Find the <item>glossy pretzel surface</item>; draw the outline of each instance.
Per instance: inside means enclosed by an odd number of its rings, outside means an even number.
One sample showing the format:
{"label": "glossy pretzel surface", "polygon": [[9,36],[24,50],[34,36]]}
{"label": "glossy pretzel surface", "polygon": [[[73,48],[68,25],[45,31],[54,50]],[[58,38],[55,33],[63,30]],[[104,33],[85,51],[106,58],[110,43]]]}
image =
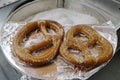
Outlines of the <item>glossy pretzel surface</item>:
{"label": "glossy pretzel surface", "polygon": [[62,44],[60,48],[60,53],[62,56],[64,58],[69,62],[76,66],[82,66],[86,67],[97,66],[103,63],[108,61],[112,56],[113,50],[112,45],[103,37],[98,33],[91,27],[87,25],[76,25],[74,26],[68,30],[66,35],[66,39]]}
{"label": "glossy pretzel surface", "polygon": [[[50,20],[38,20],[40,21],[36,21],[28,23],[19,30],[15,36],[13,40],[12,47],[13,53],[21,60],[25,62],[30,65],[34,66],[43,65],[49,62],[54,58],[57,53],[59,47],[61,43],[63,36],[63,27],[58,23],[54,21]],[[29,47],[25,47],[21,44],[23,41],[24,37],[30,33],[35,32],[35,30],[37,30],[38,28],[38,31],[37,33],[43,34],[41,35],[44,36],[44,39],[41,41],[35,44],[30,45]],[[40,55],[36,56],[32,55],[32,51],[33,52],[38,49],[42,50],[40,51]],[[44,48],[47,46],[49,46],[48,48]]]}

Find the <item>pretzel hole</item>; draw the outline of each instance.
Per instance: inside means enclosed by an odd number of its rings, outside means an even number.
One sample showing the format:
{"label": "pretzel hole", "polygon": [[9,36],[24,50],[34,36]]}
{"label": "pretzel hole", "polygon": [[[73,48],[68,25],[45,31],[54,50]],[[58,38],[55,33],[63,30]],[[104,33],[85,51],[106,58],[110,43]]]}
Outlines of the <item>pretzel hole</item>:
{"label": "pretzel hole", "polygon": [[83,41],[87,41],[88,39],[88,37],[84,34],[80,32],[76,32],[74,35],[74,37],[75,37]]}
{"label": "pretzel hole", "polygon": [[22,41],[21,42],[23,43],[29,39],[31,35],[33,35],[39,32],[41,30],[38,28],[36,29],[34,29],[30,31],[24,36]]}
{"label": "pretzel hole", "polygon": [[47,33],[52,34],[50,35],[55,35],[57,33],[56,29],[55,29],[51,26],[47,25],[49,26],[46,26],[46,29]]}
{"label": "pretzel hole", "polygon": [[89,47],[88,49],[93,57],[97,57],[101,52],[102,54],[102,48],[99,43],[96,42],[96,43],[90,46]]}
{"label": "pretzel hole", "polygon": [[40,32],[40,29],[35,29],[29,32],[29,33],[25,35],[23,39],[21,45],[22,43],[22,46],[26,47],[26,48],[34,44],[36,44],[40,42],[44,39],[44,35]]}
{"label": "pretzel hole", "polygon": [[53,46],[53,44],[49,44],[44,46],[40,48],[38,48],[38,49],[31,52],[31,53],[33,56],[37,56],[41,55],[42,52]]}
{"label": "pretzel hole", "polygon": [[89,48],[93,48],[96,47],[102,49],[102,46],[97,42],[93,43],[95,44],[89,46]]}
{"label": "pretzel hole", "polygon": [[77,54],[82,53],[81,50],[70,48],[68,48],[68,49],[70,53]]}

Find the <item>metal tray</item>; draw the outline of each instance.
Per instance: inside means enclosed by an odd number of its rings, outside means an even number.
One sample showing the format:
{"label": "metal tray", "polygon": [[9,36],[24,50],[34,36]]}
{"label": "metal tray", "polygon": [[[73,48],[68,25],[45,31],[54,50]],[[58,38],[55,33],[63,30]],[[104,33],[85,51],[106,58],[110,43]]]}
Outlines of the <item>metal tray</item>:
{"label": "metal tray", "polygon": [[[10,15],[8,17],[6,20],[6,22],[11,21],[18,21],[18,22],[23,20],[29,16],[36,14],[38,12],[39,12],[55,8],[62,7],[67,8],[71,8],[72,10],[72,8],[68,6],[71,5],[72,2],[67,2],[69,0],[66,0],[66,1],[65,5],[63,5],[64,2],[63,1],[55,0],[50,0],[52,1],[46,0],[37,0],[39,1],[34,1],[24,5],[17,9]],[[118,70],[120,66],[120,64],[118,64],[118,63],[120,59],[117,57],[120,56],[119,54],[116,54],[115,56],[110,63],[111,64],[109,64],[103,69],[96,74],[94,75],[89,79],[87,80],[95,80],[95,79],[99,80],[103,79],[104,80],[108,79],[111,80],[118,80],[119,78],[119,76],[117,76],[115,78],[111,75],[114,75],[111,73],[118,73],[115,75],[119,74],[118,75],[120,74],[120,71]],[[82,13],[88,13],[89,11],[89,14],[94,15],[101,23],[106,22],[109,18],[104,15],[98,10],[92,6],[91,6],[88,4],[89,5],[84,7],[86,8],[83,8],[88,10]],[[7,53],[4,53],[6,58],[7,58],[10,63],[11,64],[18,70],[23,73],[31,75],[33,77],[37,77],[39,76],[29,74],[27,71],[20,67],[15,64],[14,60],[10,57],[9,56]],[[85,5],[86,5],[86,3],[82,2],[84,6]],[[47,3],[45,4],[43,6],[43,3]],[[41,7],[37,7],[40,5],[41,5]],[[117,66],[113,66],[115,65],[117,64]],[[52,4],[52,5],[50,4],[51,2]],[[76,4],[75,2],[74,5]],[[44,6],[44,10],[43,8]],[[112,76],[109,76],[110,75]]]}

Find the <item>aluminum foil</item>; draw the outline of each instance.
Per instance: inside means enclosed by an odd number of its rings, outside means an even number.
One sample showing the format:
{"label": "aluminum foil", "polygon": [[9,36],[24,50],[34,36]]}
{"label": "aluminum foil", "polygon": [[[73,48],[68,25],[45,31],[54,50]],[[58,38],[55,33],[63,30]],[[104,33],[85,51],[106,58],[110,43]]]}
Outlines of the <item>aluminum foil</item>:
{"label": "aluminum foil", "polygon": [[54,59],[50,65],[43,66],[37,67],[32,67],[28,65],[27,65],[16,57],[17,56],[14,56],[11,50],[11,48],[12,40],[15,35],[19,29],[25,25],[26,23],[37,20],[42,20],[47,19],[54,20],[58,22],[64,26],[65,34],[69,28],[74,25],[81,24],[87,24],[91,26],[110,42],[112,44],[114,51],[113,55],[115,54],[115,50],[117,45],[117,41],[116,30],[114,26],[111,21],[109,21],[105,23],[99,23],[99,21],[94,17],[88,14],[82,14],[82,13],[71,10],[65,9],[61,9],[61,8],[59,9],[55,9],[43,12],[41,12],[32,16],[28,17],[28,18],[21,22],[14,22],[10,21],[7,23],[5,25],[2,29],[1,32],[1,46],[5,55],[8,60],[16,69],[21,71],[23,73],[29,76],[30,76],[41,79],[50,80],[61,80],[72,79],[76,79],[76,78],[84,80],[89,78],[91,76],[97,72],[109,62],[110,60],[107,62],[95,68],[88,71],[82,70],[82,69],[78,67],[74,67],[74,66],[70,64],[59,55],[58,55],[56,59]]}

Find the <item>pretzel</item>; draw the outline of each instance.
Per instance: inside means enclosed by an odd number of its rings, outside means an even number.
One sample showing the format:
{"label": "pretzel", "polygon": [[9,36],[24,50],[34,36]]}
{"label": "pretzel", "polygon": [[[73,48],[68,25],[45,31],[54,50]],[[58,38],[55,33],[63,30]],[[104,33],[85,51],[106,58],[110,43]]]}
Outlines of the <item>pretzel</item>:
{"label": "pretzel", "polygon": [[108,61],[112,56],[113,50],[112,45],[103,37],[98,33],[91,27],[87,25],[76,25],[74,26],[70,29],[67,31],[66,36],[66,40],[61,44],[60,51],[61,56],[70,63],[76,66],[81,67],[88,67],[97,66]]}
{"label": "pretzel", "polygon": [[[27,24],[20,29],[15,36],[13,40],[12,46],[12,50],[15,55],[21,60],[30,65],[34,66],[43,65],[50,62],[56,55],[59,47],[61,43],[63,35],[63,27],[58,23],[54,21],[50,20],[39,20],[41,21],[37,21],[31,22]],[[23,38],[24,40],[25,36],[31,37],[30,36],[31,33],[35,33],[35,32],[37,29],[37,33],[41,34],[44,38],[40,42],[29,45],[31,46],[25,47],[24,47],[22,43],[23,43]],[[36,56],[32,55],[32,51],[33,52],[37,50],[40,50],[39,54],[41,55]],[[35,34],[31,35],[32,36]]]}

